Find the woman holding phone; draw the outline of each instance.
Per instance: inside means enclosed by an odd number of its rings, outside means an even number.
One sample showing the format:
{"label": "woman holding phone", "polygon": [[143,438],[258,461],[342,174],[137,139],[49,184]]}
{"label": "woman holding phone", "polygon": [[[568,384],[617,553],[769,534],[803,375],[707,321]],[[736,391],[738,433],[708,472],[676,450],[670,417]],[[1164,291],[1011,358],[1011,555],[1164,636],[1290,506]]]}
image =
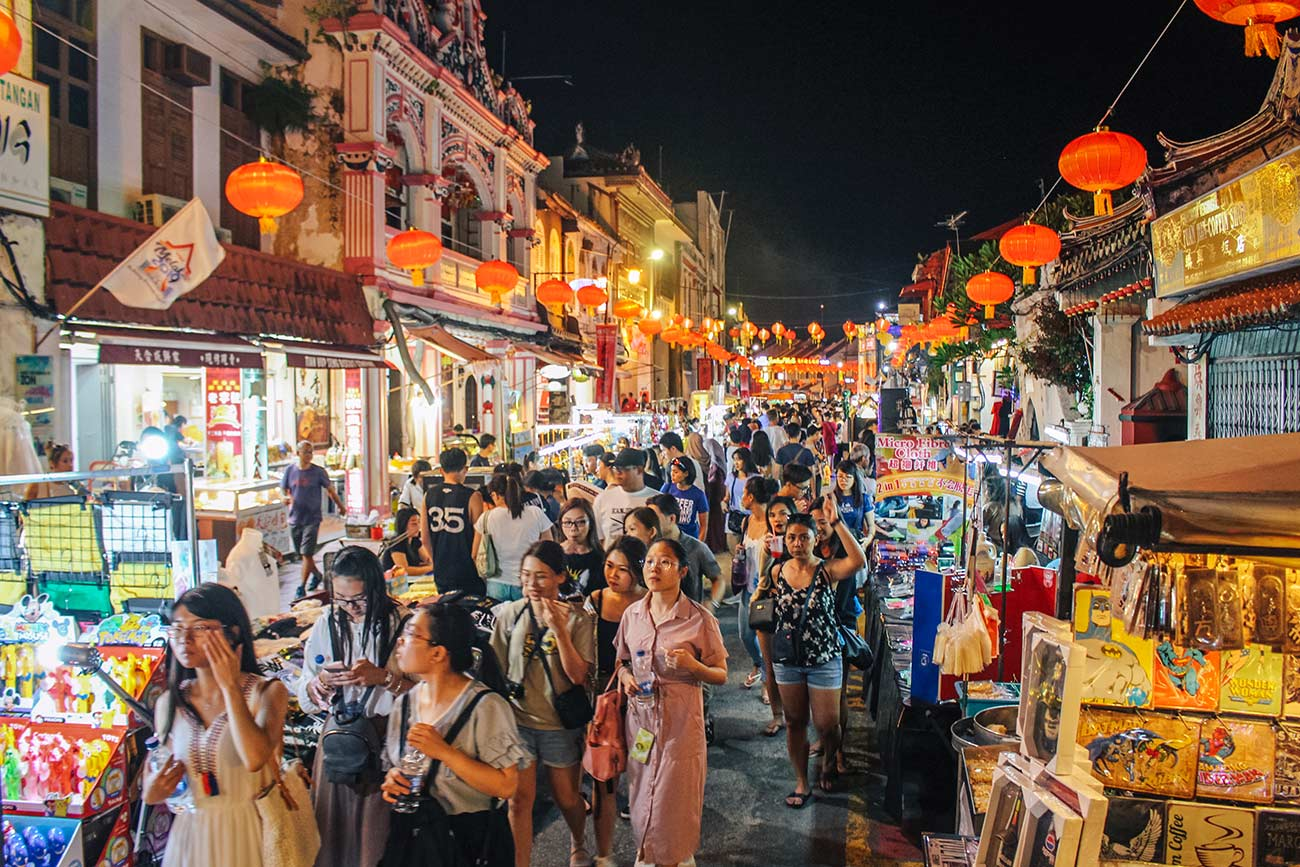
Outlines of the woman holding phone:
{"label": "woman holding phone", "polygon": [[[767,577],[771,564],[785,560],[784,535],[789,518],[796,513],[794,501],[788,497],[774,496],[768,505],[766,515],[767,531],[764,535],[759,560],[759,580],[750,601],[763,598],[771,593],[771,587]],[[756,634],[764,665],[762,701],[771,707],[773,718],[762,732],[772,738],[784,728],[784,718],[781,695],[776,683],[772,659],[771,632],[761,631]]]}
{"label": "woman holding phone", "polygon": [[[674,540],[661,539],[650,546],[643,571],[649,594],[626,609],[615,642],[620,663],[619,682],[629,697],[627,718],[629,797],[638,861],[657,865],[677,865],[691,860],[699,846],[707,761],[702,684],[725,685],[727,654],[716,618],[682,591],[681,583],[688,570],[684,548]],[[647,659],[653,675],[647,692],[634,672]]]}

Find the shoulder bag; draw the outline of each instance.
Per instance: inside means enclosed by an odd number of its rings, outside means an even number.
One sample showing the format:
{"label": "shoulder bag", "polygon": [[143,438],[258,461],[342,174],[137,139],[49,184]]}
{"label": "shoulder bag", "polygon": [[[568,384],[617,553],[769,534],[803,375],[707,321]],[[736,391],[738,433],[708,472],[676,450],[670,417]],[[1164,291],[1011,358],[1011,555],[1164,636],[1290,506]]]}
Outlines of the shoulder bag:
{"label": "shoulder bag", "polygon": [[594,780],[611,784],[626,770],[628,754],[624,718],[625,697],[618,685],[617,668],[609,681],[606,691],[597,696],[593,719],[587,730],[582,763],[584,769]]}
{"label": "shoulder bag", "polygon": [[[380,762],[382,740],[375,722],[366,716],[366,710],[376,689],[373,685],[367,688],[359,702],[344,703],[341,690],[337,691],[321,735],[322,769],[327,780],[332,783],[353,785],[378,782],[382,777]],[[328,613],[325,617],[335,661],[343,661],[341,648],[332,616]]]}
{"label": "shoulder bag", "polygon": [[[321,844],[319,829],[306,781],[307,773],[299,758],[282,763],[278,750],[269,760],[269,769],[273,780],[256,797],[254,805],[261,820],[260,832],[263,867],[313,867]],[[266,680],[257,689],[265,689]]]}
{"label": "shoulder bag", "polygon": [[500,562],[491,535],[488,531],[486,517],[483,522],[484,529],[481,534],[481,540],[475,560],[475,565],[481,579],[486,579],[499,577],[501,573]]}
{"label": "shoulder bag", "polygon": [[[820,565],[808,587],[797,625],[792,628],[788,627],[774,631],[772,642],[773,661],[797,666],[802,655],[802,635],[808,616],[812,599],[818,588],[818,578],[821,573]],[[777,595],[774,585],[773,596]]]}
{"label": "shoulder bag", "polygon": [[736,535],[743,533],[743,523],[746,516],[744,512],[732,508],[731,505],[735,500],[734,493],[734,488],[738,479],[733,476],[730,483],[727,502],[728,508],[726,519],[727,523],[726,528],[729,533]]}
{"label": "shoulder bag", "polygon": [[[541,652],[542,640],[547,630],[543,630],[534,643],[534,647],[526,663],[540,655],[545,675],[553,693],[553,706],[563,727],[568,730],[580,729],[593,719],[594,710],[586,690],[582,685],[575,685],[561,692],[553,678],[551,668],[545,654]],[[535,629],[536,624],[530,604],[528,608],[530,628]]]}
{"label": "shoulder bag", "polygon": [[[771,633],[775,628],[775,580],[769,571],[769,584],[765,585],[761,584],[751,599],[749,613],[749,625],[752,630],[760,632]],[[779,569],[781,564],[774,564],[774,568]]]}

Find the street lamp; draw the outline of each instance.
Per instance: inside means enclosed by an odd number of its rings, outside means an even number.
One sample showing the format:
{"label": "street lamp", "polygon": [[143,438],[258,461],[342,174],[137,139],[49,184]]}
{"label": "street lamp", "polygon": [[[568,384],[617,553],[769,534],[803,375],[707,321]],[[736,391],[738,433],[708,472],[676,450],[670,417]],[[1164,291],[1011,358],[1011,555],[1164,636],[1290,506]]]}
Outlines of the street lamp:
{"label": "street lamp", "polygon": [[734,305],[728,308],[727,313],[728,316],[734,318],[737,314],[737,309]]}
{"label": "street lamp", "polygon": [[649,258],[653,261],[660,261],[664,258],[665,254],[662,249],[655,248],[650,251]]}
{"label": "street lamp", "polygon": [[884,311],[886,308],[886,302],[882,301],[879,301],[876,308],[880,311]]}
{"label": "street lamp", "polygon": [[627,273],[627,279],[630,284],[635,285],[639,284],[641,277],[641,271],[638,269],[630,269]]}

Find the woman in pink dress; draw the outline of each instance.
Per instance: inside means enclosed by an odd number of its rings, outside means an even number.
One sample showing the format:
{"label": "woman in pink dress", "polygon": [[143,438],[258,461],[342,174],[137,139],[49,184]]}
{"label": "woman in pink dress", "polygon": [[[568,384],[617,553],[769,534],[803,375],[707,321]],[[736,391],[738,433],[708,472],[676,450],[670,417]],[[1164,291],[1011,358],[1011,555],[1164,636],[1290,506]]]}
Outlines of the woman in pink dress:
{"label": "woman in pink dress", "polygon": [[[684,862],[691,865],[699,844],[707,759],[701,684],[725,685],[727,655],[716,618],[680,590],[687,571],[686,554],[677,541],[660,539],[649,548],[644,565],[644,579],[650,593],[625,610],[615,642],[620,668],[619,682],[630,697],[627,710],[628,766],[632,826],[638,845],[638,862],[670,867]],[[647,695],[639,688],[632,661],[641,653],[653,666],[652,686]]]}

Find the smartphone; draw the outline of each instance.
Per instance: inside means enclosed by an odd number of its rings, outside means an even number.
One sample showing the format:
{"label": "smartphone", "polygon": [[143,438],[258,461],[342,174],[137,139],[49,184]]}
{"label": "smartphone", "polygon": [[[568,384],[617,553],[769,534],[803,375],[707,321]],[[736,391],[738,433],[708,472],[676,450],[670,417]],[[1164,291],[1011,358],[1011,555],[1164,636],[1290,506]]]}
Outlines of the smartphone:
{"label": "smartphone", "polygon": [[322,670],[331,673],[341,673],[348,670],[348,666],[342,662],[332,662],[322,666]]}

